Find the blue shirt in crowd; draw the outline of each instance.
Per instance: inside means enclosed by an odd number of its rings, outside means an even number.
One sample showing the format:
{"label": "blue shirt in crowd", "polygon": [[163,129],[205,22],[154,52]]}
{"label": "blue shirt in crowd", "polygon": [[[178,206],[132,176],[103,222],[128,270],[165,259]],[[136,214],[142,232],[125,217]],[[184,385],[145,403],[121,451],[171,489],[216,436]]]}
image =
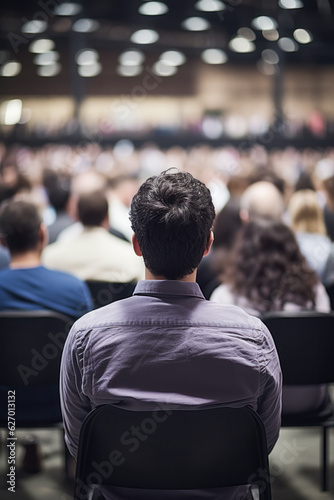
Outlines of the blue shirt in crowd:
{"label": "blue shirt in crowd", "polygon": [[73,318],[78,318],[93,308],[92,300],[87,286],[84,282],[73,276],[67,273],[48,269],[43,266],[36,266],[38,267],[12,269],[8,268],[0,270],[0,310],[50,310],[62,313]]}

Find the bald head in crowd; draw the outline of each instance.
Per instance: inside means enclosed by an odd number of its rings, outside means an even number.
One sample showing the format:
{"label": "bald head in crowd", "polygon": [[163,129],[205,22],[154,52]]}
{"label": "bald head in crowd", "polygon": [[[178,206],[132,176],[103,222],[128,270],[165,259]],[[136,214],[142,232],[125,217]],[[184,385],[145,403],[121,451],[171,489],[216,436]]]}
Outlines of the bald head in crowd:
{"label": "bald head in crowd", "polygon": [[240,200],[240,215],[243,221],[246,222],[256,217],[268,217],[277,220],[281,220],[283,215],[284,207],[284,200],[282,194],[272,182],[261,181],[250,185],[243,193]]}

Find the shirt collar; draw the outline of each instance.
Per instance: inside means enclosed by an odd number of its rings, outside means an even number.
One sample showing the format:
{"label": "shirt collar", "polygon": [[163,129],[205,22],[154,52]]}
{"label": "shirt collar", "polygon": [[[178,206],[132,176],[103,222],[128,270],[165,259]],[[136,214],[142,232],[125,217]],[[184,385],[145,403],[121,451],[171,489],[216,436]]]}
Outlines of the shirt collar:
{"label": "shirt collar", "polygon": [[173,280],[140,280],[137,284],[133,294],[136,295],[143,295],[186,296],[191,296],[195,297],[206,300],[205,299],[200,289],[199,285],[195,282],[188,282]]}

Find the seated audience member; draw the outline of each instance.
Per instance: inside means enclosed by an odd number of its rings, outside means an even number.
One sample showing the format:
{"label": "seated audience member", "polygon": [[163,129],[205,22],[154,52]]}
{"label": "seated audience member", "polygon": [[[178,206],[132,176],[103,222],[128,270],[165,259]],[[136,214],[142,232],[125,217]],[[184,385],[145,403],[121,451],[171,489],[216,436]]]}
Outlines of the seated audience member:
{"label": "seated audience member", "polygon": [[330,239],[326,236],[326,228],[324,222],[323,212],[319,205],[316,193],[312,190],[301,190],[294,193],[291,198],[288,207],[290,218],[290,224],[295,233],[300,248],[308,263],[316,272],[322,283],[326,286],[334,283],[334,246]]}
{"label": "seated audience member", "polygon": [[247,222],[255,217],[269,217],[277,220],[281,220],[284,212],[284,199],[282,194],[275,185],[270,182],[264,181],[260,181],[252,184],[245,190],[240,199],[240,215],[242,220],[247,223]]}
{"label": "seated audience member", "polygon": [[[268,312],[285,310],[296,311],[305,309],[326,312],[330,312],[330,301],[325,289],[318,279],[315,272],[310,268],[300,251],[294,235],[291,229],[281,222],[268,219],[255,219],[245,226],[242,236],[236,246],[234,260],[225,276],[224,281],[212,294],[210,300],[226,305],[231,304],[237,305],[249,313],[258,316]],[[315,409],[321,405],[326,395],[326,387],[311,386],[306,388],[284,388],[283,395],[283,413],[289,413]]]}
{"label": "seated audience member", "polygon": [[201,288],[205,297],[209,298],[212,292],[220,283],[221,276],[224,274],[224,268],[227,264],[229,260],[229,256],[237,236],[242,227],[242,221],[240,215],[240,202],[235,198],[231,198],[217,215],[215,220],[213,229],[214,235],[214,241],[210,252],[207,256],[203,258],[199,266],[197,274],[197,281]]}
{"label": "seated audience member", "polygon": [[[220,404],[233,407],[250,406],[260,415],[265,425],[269,452],[273,447],[279,435],[281,406],[281,373],[277,353],[270,333],[261,321],[238,308],[214,304],[205,300],[196,281],[196,270],[203,256],[209,252],[213,238],[211,230],[215,214],[210,192],[203,183],[184,172],[172,173],[168,171],[146,180],[132,200],[130,217],[134,233],[133,244],[136,254],[143,257],[145,265],[145,280],[139,282],[132,297],[112,303],[77,321],[70,331],[64,348],[61,369],[61,398],[66,442],[72,455],[76,458],[81,424],[91,409],[101,404],[110,403],[136,410],[155,408],[158,403],[182,406]],[[102,491],[106,498],[128,499],[133,498],[158,499],[193,498],[220,499],[240,498],[240,488],[214,489],[202,491],[162,491],[130,493],[125,487]]]}
{"label": "seated audience member", "polygon": [[321,187],[325,196],[324,211],[324,219],[327,233],[330,239],[334,242],[334,161],[328,158],[324,158],[317,163],[315,171],[316,177],[320,181]]}
{"label": "seated audience member", "polygon": [[[13,200],[2,204],[0,211],[0,238],[3,244],[9,249],[11,259],[9,268],[0,270],[0,310],[52,310],[69,316],[74,320],[92,309],[92,302],[87,285],[77,278],[69,274],[48,269],[41,265],[40,259],[42,250],[47,240],[47,231],[43,223],[37,207],[30,202]],[[16,389],[16,397],[20,404],[16,409],[16,418],[33,421],[42,415],[45,420],[56,421],[61,419],[58,397],[58,384],[46,387],[35,387],[29,386]],[[37,472],[39,468],[38,453],[34,442],[24,461],[24,467],[27,472]],[[7,419],[8,409],[4,403],[7,399],[8,388],[0,387],[0,415],[2,420]],[[28,460],[29,456],[35,460]]]}
{"label": "seated audience member", "polygon": [[43,253],[43,262],[50,268],[71,272],[78,277],[84,280],[94,280],[119,283],[139,280],[143,275],[142,262],[134,253],[130,243],[121,240],[108,232],[109,225],[108,212],[108,201],[102,192],[94,192],[81,195],[78,200],[77,211],[79,220],[83,226],[84,230],[69,239],[60,240],[48,246]]}
{"label": "seated audience member", "polygon": [[88,288],[84,282],[69,274],[48,269],[41,264],[41,253],[47,241],[47,231],[36,206],[30,202],[13,200],[3,204],[0,210],[0,230],[1,242],[9,249],[11,260],[9,268],[0,271],[0,309],[37,310],[52,310],[77,318],[93,308]]}
{"label": "seated audience member", "polygon": [[50,244],[56,241],[57,238],[61,231],[70,226],[75,222],[73,218],[69,213],[68,210],[71,192],[71,180],[70,176],[63,174],[57,174],[54,172],[46,172],[44,180],[44,184],[50,204],[55,209],[55,219],[48,227],[48,233],[49,237],[48,242]]}

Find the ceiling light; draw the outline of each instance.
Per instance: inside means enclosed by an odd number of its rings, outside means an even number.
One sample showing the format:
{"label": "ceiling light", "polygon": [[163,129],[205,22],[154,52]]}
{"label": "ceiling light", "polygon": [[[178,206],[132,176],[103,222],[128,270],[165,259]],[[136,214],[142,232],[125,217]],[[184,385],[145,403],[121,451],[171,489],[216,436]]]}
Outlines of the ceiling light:
{"label": "ceiling light", "polygon": [[56,6],[54,13],[57,15],[64,16],[72,16],[77,14],[82,10],[82,6],[80,4],[76,3],[65,2],[61,4]]}
{"label": "ceiling light", "polygon": [[270,17],[266,16],[261,16],[254,18],[251,23],[254,28],[265,31],[270,30],[276,29],[278,25],[277,24],[276,20]]}
{"label": "ceiling light", "polygon": [[221,64],[225,63],[228,59],[227,55],[226,54],[223,50],[217,49],[211,48],[213,49],[207,49],[202,52],[201,57],[203,61],[209,64]]}
{"label": "ceiling light", "polygon": [[46,52],[39,54],[37,54],[34,59],[34,63],[38,65],[50,65],[55,63],[59,58],[59,53],[55,51],[48,51],[50,52]]}
{"label": "ceiling light", "polygon": [[118,66],[116,71],[120,76],[129,77],[133,77],[138,75],[142,72],[143,68],[141,65],[136,66],[134,65],[128,66],[130,65],[126,66]]}
{"label": "ceiling light", "polygon": [[254,43],[250,41],[243,37],[238,36],[234,38],[229,42],[229,48],[234,51],[240,53],[246,53],[253,52],[256,48]]}
{"label": "ceiling light", "polygon": [[304,29],[296,29],[293,33],[293,35],[296,41],[302,44],[306,44],[311,42],[313,39],[311,33]]}
{"label": "ceiling light", "polygon": [[279,2],[278,2],[280,7],[286,9],[296,9],[301,8],[304,6],[302,1],[300,0],[279,0]]}
{"label": "ceiling light", "polygon": [[279,58],[278,53],[271,49],[266,49],[262,51],[262,58],[264,61],[265,62],[269,64],[278,64],[279,62]]}
{"label": "ceiling light", "polygon": [[123,52],[118,59],[121,65],[124,66],[137,66],[141,64],[142,64],[145,59],[145,55],[141,51],[133,50]]}
{"label": "ceiling light", "polygon": [[271,29],[273,30],[268,30],[262,31],[262,33],[263,37],[269,41],[277,41],[279,38],[279,32],[275,29]]}
{"label": "ceiling light", "polygon": [[222,1],[218,0],[200,0],[195,4],[195,8],[202,11],[207,12],[214,12],[221,11],[225,10],[226,6],[225,5]]}
{"label": "ceiling light", "polygon": [[43,66],[39,66],[37,69],[37,73],[39,76],[46,77],[52,77],[57,75],[61,70],[61,65],[58,63],[54,63],[52,64]]}
{"label": "ceiling light", "polygon": [[93,64],[98,60],[99,56],[98,52],[96,50],[90,49],[85,49],[78,52],[75,57],[76,61],[78,65],[89,65]]}
{"label": "ceiling light", "polygon": [[19,99],[12,99],[14,100],[4,101],[1,105],[1,110],[0,108],[1,116],[1,122],[5,125],[13,125],[19,123],[21,118],[22,110],[22,101]]}
{"label": "ceiling light", "polygon": [[135,43],[140,44],[149,44],[154,43],[159,39],[159,35],[155,30],[149,29],[143,29],[136,31],[131,35],[130,40]]}
{"label": "ceiling light", "polygon": [[177,71],[177,67],[175,66],[171,66],[166,64],[162,61],[158,61],[153,65],[152,69],[155,74],[166,77],[166,76],[170,76],[174,75]]}
{"label": "ceiling light", "polygon": [[192,31],[203,31],[209,29],[211,26],[209,22],[205,19],[200,17],[192,17],[185,19],[182,23],[182,27],[187,30]]}
{"label": "ceiling light", "polygon": [[54,48],[55,44],[54,40],[48,39],[38,39],[30,44],[29,49],[30,52],[35,53],[42,53],[50,51]]}
{"label": "ceiling light", "polygon": [[171,66],[177,66],[181,65],[185,63],[186,59],[185,55],[181,52],[177,51],[167,51],[163,53],[162,53],[160,57],[160,61],[161,61],[165,64]]}
{"label": "ceiling light", "polygon": [[169,10],[166,4],[165,4],[161,2],[154,1],[150,1],[141,5],[138,10],[140,14],[147,15],[152,15],[152,16],[165,14]]}
{"label": "ceiling light", "polygon": [[36,33],[40,33],[46,30],[47,28],[47,23],[46,21],[38,20],[33,20],[26,22],[22,27],[22,32],[27,33],[35,34]]}
{"label": "ceiling light", "polygon": [[298,50],[298,46],[295,41],[290,38],[286,37],[282,37],[282,38],[278,40],[278,45],[280,48],[282,50],[286,52],[294,52]]}
{"label": "ceiling light", "polygon": [[4,64],[0,70],[0,75],[6,77],[12,77],[17,76],[20,72],[22,67],[21,63],[14,61],[10,61],[5,64]]}
{"label": "ceiling light", "polygon": [[241,27],[243,28],[238,29],[237,34],[238,35],[243,37],[249,40],[250,41],[254,41],[256,38],[254,31],[247,27]]}
{"label": "ceiling light", "polygon": [[99,26],[99,23],[95,20],[87,18],[82,18],[78,20],[73,24],[73,30],[77,32],[87,33],[88,32],[92,32],[97,30]]}
{"label": "ceiling light", "polygon": [[102,67],[100,63],[99,62],[95,62],[94,64],[82,66],[78,66],[78,74],[83,77],[92,77],[96,76],[101,73],[102,69]]}

